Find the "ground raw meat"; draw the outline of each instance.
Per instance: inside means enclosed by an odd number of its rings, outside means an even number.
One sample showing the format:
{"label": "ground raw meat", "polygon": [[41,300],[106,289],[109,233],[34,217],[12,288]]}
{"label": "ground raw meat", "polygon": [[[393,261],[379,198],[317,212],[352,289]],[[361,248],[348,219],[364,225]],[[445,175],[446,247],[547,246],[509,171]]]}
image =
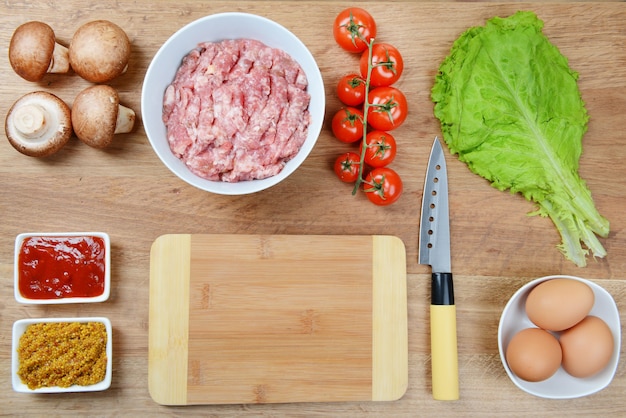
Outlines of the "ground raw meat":
{"label": "ground raw meat", "polygon": [[232,182],[265,178],[278,174],[289,160],[295,156],[306,139],[310,118],[308,108],[310,97],[307,91],[307,78],[299,64],[282,50],[271,48],[258,41],[246,39],[228,40],[217,43],[202,43],[185,57],[172,83],[164,92],[163,117],[171,150],[197,175],[209,180]]}

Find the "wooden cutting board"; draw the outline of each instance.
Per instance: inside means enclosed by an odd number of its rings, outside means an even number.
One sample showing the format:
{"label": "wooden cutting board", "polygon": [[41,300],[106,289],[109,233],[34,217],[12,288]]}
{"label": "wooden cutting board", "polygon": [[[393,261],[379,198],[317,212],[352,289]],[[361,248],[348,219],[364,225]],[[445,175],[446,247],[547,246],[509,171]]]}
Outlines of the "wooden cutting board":
{"label": "wooden cutting board", "polygon": [[202,235],[180,234],[160,236],[152,245],[150,260],[149,344],[149,388],[152,398],[158,403],[168,405],[386,400],[399,399],[406,391],[408,380],[406,254],[403,241],[392,236],[225,235]]}

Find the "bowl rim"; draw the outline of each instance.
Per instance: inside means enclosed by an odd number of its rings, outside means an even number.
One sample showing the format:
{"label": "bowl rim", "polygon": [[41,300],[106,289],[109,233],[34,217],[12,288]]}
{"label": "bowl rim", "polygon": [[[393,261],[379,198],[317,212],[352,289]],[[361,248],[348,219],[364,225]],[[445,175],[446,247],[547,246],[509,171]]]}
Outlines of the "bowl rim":
{"label": "bowl rim", "polygon": [[[17,235],[15,240],[14,263],[14,296],[17,302],[29,305],[52,304],[94,303],[107,301],[110,297],[111,279],[111,249],[110,238],[107,233],[91,231],[92,232],[35,232],[21,233]],[[23,296],[19,289],[20,270],[19,267],[19,255],[21,251],[21,246],[25,239],[32,237],[79,237],[82,236],[92,236],[102,238],[105,245],[105,265],[104,290],[101,295],[90,297],[70,297],[50,299],[34,299]]]}
{"label": "bowl rim", "polygon": [[[521,287],[511,296],[501,314],[498,327],[498,346],[501,362],[509,378],[517,387],[530,394],[538,397],[550,399],[571,399],[590,395],[603,389],[609,385],[616,373],[619,362],[621,343],[621,327],[619,313],[617,306],[612,296],[606,289],[590,280],[576,276],[561,274],[542,277],[532,280]],[[598,374],[585,378],[577,378],[569,375],[560,367],[555,375],[541,382],[530,382],[522,380],[513,373],[507,364],[505,352],[505,320],[510,313],[524,302],[531,289],[543,282],[559,278],[569,279],[582,282],[588,285],[594,292],[594,306],[588,315],[592,315],[600,309],[607,311],[611,318],[601,317],[610,328],[614,339],[614,347],[612,357],[608,365]],[[546,389],[558,379],[565,379],[579,384],[576,389],[568,393],[545,393]],[[525,314],[519,322],[518,328],[536,327]],[[604,305],[598,305],[599,298],[603,301]]]}
{"label": "bowl rim", "polygon": [[[111,321],[105,317],[56,317],[52,318],[31,318],[21,319],[14,322],[12,330],[12,358],[11,369],[13,390],[17,392],[26,393],[52,393],[75,392],[82,392],[103,391],[110,387],[112,380],[112,341],[113,337]],[[78,322],[82,323],[91,322],[99,322],[105,324],[107,335],[107,342],[106,346],[107,362],[105,377],[102,381],[95,384],[83,386],[77,385],[73,385],[67,388],[62,388],[58,386],[54,386],[31,389],[23,383],[18,375],[19,361],[17,352],[19,345],[19,339],[25,331],[28,325],[40,323],[58,323],[61,322]]]}
{"label": "bowl rim", "polygon": [[[142,121],[145,132],[154,151],[165,166],[181,180],[199,189],[220,195],[240,195],[256,193],[274,186],[288,177],[299,168],[311,152],[318,140],[323,127],[325,115],[325,88],[320,68],[308,47],[291,31],[277,22],[261,15],[243,12],[221,12],[201,17],[186,24],[171,35],[156,52],[147,69],[143,82],[141,97]],[[250,180],[231,183],[207,180],[193,173],[184,163],[171,153],[169,147],[165,149],[157,146],[160,140],[168,141],[153,128],[155,115],[147,110],[152,101],[147,98],[153,94],[155,73],[161,65],[157,62],[174,43],[188,31],[193,31],[195,27],[210,24],[218,19],[245,19],[251,22],[256,21],[269,27],[273,27],[298,48],[300,59],[279,46],[270,44],[265,40],[249,37],[260,41],[271,47],[285,50],[305,71],[308,81],[307,89],[311,95],[311,102],[308,107],[312,114],[319,114],[319,118],[313,118],[308,128],[307,138],[298,152],[283,168],[278,174],[264,179]],[[241,39],[245,36],[225,36],[221,38],[207,35],[205,41],[212,42],[227,39]],[[180,53],[181,59],[197,46],[197,42],[191,42],[187,50]],[[180,65],[179,60],[167,60],[175,64],[174,75]],[[169,79],[159,93],[162,99],[165,88],[171,83]],[[247,27],[246,23],[238,26]]]}

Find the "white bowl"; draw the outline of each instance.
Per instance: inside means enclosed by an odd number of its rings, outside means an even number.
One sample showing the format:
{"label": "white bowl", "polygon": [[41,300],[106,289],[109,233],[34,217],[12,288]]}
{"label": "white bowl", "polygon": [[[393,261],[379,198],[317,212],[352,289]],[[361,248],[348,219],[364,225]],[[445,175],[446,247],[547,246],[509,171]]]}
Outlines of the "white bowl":
{"label": "white bowl", "polygon": [[[110,387],[112,378],[112,326],[110,320],[104,317],[86,317],[82,318],[47,318],[25,319],[16,321],[13,326],[12,341],[12,384],[13,388],[16,392],[31,393],[50,393],[73,392],[104,391]],[[23,383],[18,375],[19,364],[18,353],[19,340],[29,325],[40,323],[58,323],[60,322],[78,322],[82,323],[91,322],[99,322],[105,324],[107,335],[106,353],[107,357],[107,363],[105,377],[102,381],[92,385],[81,386],[75,385],[65,388],[56,386],[52,387],[44,387],[36,389],[29,389],[27,385]]]}
{"label": "white bowl", "polygon": [[[619,360],[621,341],[621,330],[619,313],[615,302],[610,294],[600,286],[588,280],[573,276],[561,275],[552,275],[533,280],[522,287],[511,297],[504,309],[500,319],[498,333],[498,341],[499,351],[502,363],[509,377],[516,386],[528,393],[539,397],[553,399],[564,399],[575,398],[589,395],[599,391],[609,385],[615,374]],[[508,344],[514,335],[523,329],[536,326],[531,322],[526,313],[525,308],[526,299],[531,290],[540,283],[550,279],[563,278],[580,281],[586,284],[593,290],[595,298],[594,306],[589,314],[601,318],[609,326],[614,338],[614,352],[608,365],[601,372],[586,378],[577,378],[570,375],[561,368],[549,379],[539,382],[528,382],[516,376],[508,366],[505,355]]]}
{"label": "white bowl", "polygon": [[[325,110],[325,96],[324,85],[318,65],[307,47],[292,33],[284,27],[264,17],[245,13],[220,13],[201,18],[188,24],[171,36],[157,52],[148,68],[143,82],[141,102],[143,125],[148,138],[154,150],[163,163],[175,174],[184,181],[200,189],[219,194],[230,195],[248,194],[260,191],[277,184],[294,172],[302,163],[313,149],[322,128]],[[173,80],[183,58],[202,42],[217,42],[227,39],[240,39],[242,38],[255,39],[270,47],[281,49],[287,53],[300,64],[308,79],[308,91],[311,97],[309,108],[311,119],[306,140],[297,155],[287,163],[280,173],[265,179],[231,183],[207,180],[192,173],[184,163],[171,152],[166,136],[166,129],[162,119],[162,114],[164,91]]]}
{"label": "white bowl", "polygon": [[[28,304],[57,304],[80,303],[90,303],[106,301],[110,295],[111,279],[110,272],[111,268],[110,257],[110,239],[108,234],[101,232],[55,232],[53,233],[22,233],[17,236],[15,242],[14,271],[14,294],[15,298],[19,303]],[[91,236],[103,239],[105,247],[105,266],[104,289],[101,295],[90,297],[68,297],[45,299],[35,299],[26,297],[22,295],[19,289],[20,275],[19,257],[22,245],[25,240],[31,237],[84,237]]]}

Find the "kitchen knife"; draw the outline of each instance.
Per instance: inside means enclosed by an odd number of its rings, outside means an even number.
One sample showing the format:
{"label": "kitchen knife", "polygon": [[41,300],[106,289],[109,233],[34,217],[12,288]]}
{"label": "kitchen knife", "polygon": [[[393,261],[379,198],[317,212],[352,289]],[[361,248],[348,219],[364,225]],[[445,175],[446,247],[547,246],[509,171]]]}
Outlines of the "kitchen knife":
{"label": "kitchen knife", "polygon": [[436,136],[432,147],[427,169],[422,202],[419,241],[418,263],[430,265],[432,269],[430,320],[432,376],[432,386],[433,398],[437,400],[459,400],[458,365],[456,327],[456,308],[454,302],[453,279],[451,268],[447,169],[442,145]]}

